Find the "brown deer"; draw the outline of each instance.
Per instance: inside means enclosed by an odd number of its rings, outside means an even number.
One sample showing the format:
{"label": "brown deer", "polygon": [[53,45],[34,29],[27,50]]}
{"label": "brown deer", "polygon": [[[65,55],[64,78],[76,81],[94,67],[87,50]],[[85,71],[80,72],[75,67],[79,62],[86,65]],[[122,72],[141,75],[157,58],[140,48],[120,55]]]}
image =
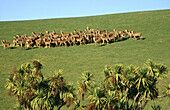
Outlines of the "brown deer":
{"label": "brown deer", "polygon": [[18,44],[18,38],[17,40],[16,36],[12,37],[14,38],[13,41],[13,46],[19,45]]}
{"label": "brown deer", "polygon": [[27,41],[23,40],[20,42],[20,46],[23,48],[25,46],[26,42]]}
{"label": "brown deer", "polygon": [[26,42],[28,48],[29,47],[33,47],[34,43],[35,42],[29,41]]}
{"label": "brown deer", "polygon": [[135,40],[137,37],[140,37],[140,39],[142,34],[140,33],[134,33],[132,30],[132,34]]}
{"label": "brown deer", "polygon": [[95,29],[90,29],[88,26],[87,29],[90,34],[91,33],[95,33]]}
{"label": "brown deer", "polygon": [[[35,41],[35,37],[31,36],[29,36],[25,38],[26,41],[30,41],[34,39]],[[23,40],[24,40],[24,39],[23,38]]]}
{"label": "brown deer", "polygon": [[16,36],[16,39],[18,39],[18,41],[22,41],[24,38],[24,36],[21,37],[18,33]]}
{"label": "brown deer", "polygon": [[70,40],[68,39],[62,39],[60,38],[59,42],[59,46],[65,45],[65,47],[67,47],[67,43],[70,43]]}
{"label": "brown deer", "polygon": [[59,46],[59,41],[57,39],[53,39],[51,42],[52,45],[56,47]]}
{"label": "brown deer", "polygon": [[79,35],[83,35],[84,34],[83,30],[82,32],[80,28],[79,31],[76,33]]}
{"label": "brown deer", "polygon": [[97,43],[101,43],[102,39],[99,37],[93,37],[93,40],[95,44],[95,48],[96,46]]}
{"label": "brown deer", "polygon": [[123,31],[118,31],[115,29],[112,30],[114,31],[116,36],[119,37],[122,35],[119,35],[123,33]]}
{"label": "brown deer", "polygon": [[45,46],[50,48],[51,46],[51,39],[43,39],[45,44]]}
{"label": "brown deer", "polygon": [[61,38],[62,34],[60,33],[53,33],[52,36],[54,38]]}
{"label": "brown deer", "polygon": [[78,33],[75,29],[74,31],[74,34],[77,35],[78,35]]}
{"label": "brown deer", "polygon": [[61,35],[64,37],[69,35],[69,33],[68,32],[64,33],[63,32],[61,29]]}
{"label": "brown deer", "polygon": [[2,44],[4,47],[4,49],[7,45],[8,48],[10,45],[10,43],[8,42],[5,41],[7,40],[1,40]]}
{"label": "brown deer", "polygon": [[125,38],[128,34],[125,32],[121,33],[120,32],[119,36]]}
{"label": "brown deer", "polygon": [[93,37],[91,33],[85,33],[86,37],[86,38],[90,44],[91,43],[93,42]]}
{"label": "brown deer", "polygon": [[42,32],[38,33],[32,32],[32,35],[35,37],[42,37],[43,36]]}
{"label": "brown deer", "polygon": [[85,37],[81,35],[80,37],[75,37],[76,44],[80,44],[81,45],[86,43],[86,41]]}
{"label": "brown deer", "polygon": [[43,44],[43,40],[44,39],[40,38],[36,40],[35,39],[36,45],[36,46],[40,48]]}
{"label": "brown deer", "polygon": [[129,36],[127,37],[130,37],[131,39],[132,35],[129,30],[125,29],[125,33]]}
{"label": "brown deer", "polygon": [[52,30],[51,34],[53,35],[56,34],[55,30]]}
{"label": "brown deer", "polygon": [[21,37],[18,33],[19,38],[18,36],[18,39],[21,39],[21,41],[27,37],[27,34],[21,35]]}
{"label": "brown deer", "polygon": [[74,34],[72,32],[70,33],[71,37],[80,37],[80,35],[78,33]]}
{"label": "brown deer", "polygon": [[133,33],[137,33],[136,32],[132,30],[131,32],[131,30],[129,31],[130,37],[131,39],[133,36],[132,32]]}
{"label": "brown deer", "polygon": [[33,47],[34,45],[34,41],[31,39],[27,39],[22,41],[24,43],[25,41],[25,44],[24,45],[28,47],[29,49],[29,47]]}
{"label": "brown deer", "polygon": [[49,37],[50,35],[49,31],[45,31],[47,32],[42,36],[45,37]]}
{"label": "brown deer", "polygon": [[109,31],[105,30],[100,31],[102,30],[97,30],[97,32],[99,35],[106,34],[107,36],[108,32]]}
{"label": "brown deer", "polygon": [[104,44],[106,40],[107,45],[109,42],[109,37],[105,36],[107,35],[102,34],[101,37],[102,43]]}
{"label": "brown deer", "polygon": [[110,41],[112,42],[113,39],[115,43],[116,39],[116,35],[112,32],[111,32],[108,34],[109,40]]}

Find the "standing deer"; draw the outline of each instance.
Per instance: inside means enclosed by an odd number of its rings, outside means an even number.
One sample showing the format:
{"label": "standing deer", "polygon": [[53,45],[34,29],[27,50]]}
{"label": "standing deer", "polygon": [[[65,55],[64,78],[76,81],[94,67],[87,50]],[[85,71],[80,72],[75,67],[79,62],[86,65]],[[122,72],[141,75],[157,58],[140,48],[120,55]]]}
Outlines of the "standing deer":
{"label": "standing deer", "polygon": [[137,37],[140,37],[140,39],[142,34],[140,33],[134,33],[132,30],[132,34],[135,40]]}
{"label": "standing deer", "polygon": [[110,41],[112,42],[113,39],[115,43],[116,39],[116,35],[112,32],[111,32],[108,34],[109,40]]}
{"label": "standing deer", "polygon": [[17,40],[16,36],[12,37],[14,38],[13,41],[13,46],[19,45],[18,44],[18,38]]}
{"label": "standing deer", "polygon": [[5,41],[7,40],[1,40],[2,44],[4,47],[4,49],[7,45],[8,48],[10,45],[10,43],[8,42]]}
{"label": "standing deer", "polygon": [[95,44],[95,48],[96,46],[97,43],[101,43],[102,39],[99,37],[93,37],[93,40]]}
{"label": "standing deer", "polygon": [[105,42],[105,40],[108,45],[109,41],[109,37],[103,34],[102,33],[101,38],[103,45]]}

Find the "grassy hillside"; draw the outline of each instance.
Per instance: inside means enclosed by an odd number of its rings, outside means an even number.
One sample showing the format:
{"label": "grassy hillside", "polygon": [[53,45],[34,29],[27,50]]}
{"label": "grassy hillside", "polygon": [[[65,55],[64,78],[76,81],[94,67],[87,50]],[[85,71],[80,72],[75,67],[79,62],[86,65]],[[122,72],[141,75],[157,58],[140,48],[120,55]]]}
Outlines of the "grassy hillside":
{"label": "grassy hillside", "polygon": [[[19,47],[12,49],[3,49],[3,47],[0,47],[0,99],[0,106],[1,110],[12,109],[16,102],[15,98],[8,97],[6,94],[5,86],[8,73],[11,69],[23,63],[29,62],[35,59],[40,59],[44,66],[43,70],[43,74],[47,76],[51,75],[55,70],[63,69],[64,77],[70,82],[76,85],[79,78],[82,72],[88,71],[94,74],[96,78],[96,81],[100,82],[104,76],[102,73],[105,65],[113,65],[119,63],[121,63],[125,65],[132,64],[137,66],[141,66],[146,60],[151,58],[154,62],[166,64],[170,70],[170,19],[170,10],[163,10],[161,11],[154,11],[119,14],[89,17],[77,18],[55,19],[28,21],[2,22],[0,22],[0,40],[5,39],[11,43],[13,39],[12,37],[17,34],[26,34],[31,35],[31,31],[37,32],[41,32],[45,33],[46,30],[60,32],[61,28],[65,32],[73,32],[74,29],[79,29],[84,30],[88,26],[95,29],[105,30],[111,31],[115,28],[118,30],[122,30],[127,29],[134,30],[142,33],[145,40],[135,40],[129,39],[125,41],[118,42],[103,46],[97,47],[93,44],[79,46],[50,48],[37,48],[28,50],[24,50]],[[160,104],[163,110],[170,109],[170,106],[168,109],[168,104],[170,104],[170,99],[160,99],[149,103],[145,109],[151,109],[150,104]],[[163,91],[165,85],[170,82],[170,73],[167,78],[159,82],[160,88]]]}

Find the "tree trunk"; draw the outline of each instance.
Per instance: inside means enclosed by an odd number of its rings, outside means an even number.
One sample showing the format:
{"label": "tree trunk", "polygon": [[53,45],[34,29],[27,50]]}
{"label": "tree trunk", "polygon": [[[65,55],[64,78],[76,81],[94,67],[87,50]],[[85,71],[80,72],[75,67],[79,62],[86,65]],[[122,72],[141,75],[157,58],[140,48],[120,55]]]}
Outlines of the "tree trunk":
{"label": "tree trunk", "polygon": [[170,96],[170,95],[166,94],[168,95],[161,96],[157,96],[157,98],[161,98],[165,97]]}
{"label": "tree trunk", "polygon": [[127,87],[125,92],[126,102],[126,109],[130,108],[129,107],[129,103],[128,100],[129,102],[127,95],[127,94],[129,90],[129,88]]}
{"label": "tree trunk", "polygon": [[64,103],[62,103],[58,108],[58,110],[62,109],[60,108],[63,107]]}
{"label": "tree trunk", "polygon": [[146,105],[149,101],[150,100],[146,100],[141,108],[141,110],[143,110]]}
{"label": "tree trunk", "polygon": [[30,108],[28,107],[26,107],[26,110],[30,110]]}
{"label": "tree trunk", "polygon": [[41,110],[41,106],[40,108],[38,105],[37,110]]}
{"label": "tree trunk", "polygon": [[140,92],[138,92],[134,98],[133,103],[131,107],[131,109],[135,107],[134,106],[136,102],[137,97],[139,96]]}

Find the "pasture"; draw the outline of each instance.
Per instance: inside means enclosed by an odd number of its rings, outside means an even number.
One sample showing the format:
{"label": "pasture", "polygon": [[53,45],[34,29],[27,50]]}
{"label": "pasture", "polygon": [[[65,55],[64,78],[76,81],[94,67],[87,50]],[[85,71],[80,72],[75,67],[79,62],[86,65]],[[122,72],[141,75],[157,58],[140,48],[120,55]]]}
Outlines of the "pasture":
{"label": "pasture", "polygon": [[[56,70],[63,69],[63,75],[68,82],[72,83],[76,86],[79,78],[82,72],[87,71],[93,73],[97,82],[100,82],[104,76],[102,73],[105,65],[123,64],[126,65],[132,64],[133,65],[140,66],[149,59],[151,59],[155,62],[165,64],[170,71],[170,10],[163,10],[159,11],[153,11],[141,12],[118,14],[87,17],[74,18],[54,19],[28,21],[2,22],[0,22],[0,40],[4,39],[12,43],[13,38],[12,37],[17,34],[23,35],[26,33],[32,33],[33,31],[37,33],[45,33],[46,30],[50,31],[54,30],[59,33],[61,29],[65,32],[71,32],[75,29],[79,29],[84,30],[88,26],[92,28],[103,30],[113,31],[114,28],[118,30],[123,30],[127,29],[134,30],[137,32],[141,32],[144,40],[136,40],[130,39],[123,41],[101,46],[93,44],[75,46],[65,47],[48,48],[44,48],[22,49],[21,47],[17,47],[12,49],[4,49],[1,45],[0,50],[0,93],[0,106],[1,110],[12,109],[16,102],[14,98],[7,96],[5,86],[8,73],[11,69],[20,65],[27,62],[30,62],[34,59],[39,59],[43,65],[42,73],[46,76],[50,76]],[[157,100],[153,101],[148,104],[145,109],[151,109],[151,105],[156,104],[161,106],[163,110],[170,109],[167,104],[170,104],[170,99],[166,98],[164,98]],[[168,83],[170,83],[170,73],[167,78],[159,82],[160,90],[163,90]],[[160,94],[163,94],[163,91],[160,91]]]}

